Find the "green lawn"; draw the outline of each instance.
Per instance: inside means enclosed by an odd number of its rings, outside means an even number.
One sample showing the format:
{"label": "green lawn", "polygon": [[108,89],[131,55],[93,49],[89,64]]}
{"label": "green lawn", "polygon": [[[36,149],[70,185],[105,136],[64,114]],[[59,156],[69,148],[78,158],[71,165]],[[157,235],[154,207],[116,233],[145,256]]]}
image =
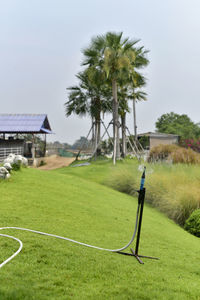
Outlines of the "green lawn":
{"label": "green lawn", "polygon": [[[134,258],[75,245],[69,242],[22,231],[10,230],[0,231],[0,233],[14,235],[23,241],[24,247],[22,251],[16,258],[0,269],[0,299],[122,299],[200,299],[200,270],[199,266],[200,252],[200,240],[186,232],[156,210],[146,205],[145,207],[140,250],[141,254],[160,257],[160,261],[145,260],[145,265],[140,265]],[[9,226],[16,226],[28,228],[64,236],[101,247],[117,248],[127,243],[131,236],[135,219],[137,200],[132,197],[113,190],[101,184],[108,174],[112,174],[113,168],[109,162],[100,162],[87,167],[73,168],[69,167],[55,171],[41,171],[33,169],[25,169],[13,175],[9,182],[0,182],[1,198],[1,218],[0,227]],[[0,263],[18,249],[17,242],[0,236]]]}

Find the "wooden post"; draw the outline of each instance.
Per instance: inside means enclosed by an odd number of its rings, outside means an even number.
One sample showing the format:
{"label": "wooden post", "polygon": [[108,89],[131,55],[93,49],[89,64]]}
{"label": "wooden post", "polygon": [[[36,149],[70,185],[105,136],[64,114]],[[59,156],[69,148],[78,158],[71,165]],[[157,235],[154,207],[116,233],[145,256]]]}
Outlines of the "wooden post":
{"label": "wooden post", "polygon": [[44,158],[46,155],[46,134],[45,132],[44,145]]}
{"label": "wooden post", "polygon": [[34,161],[35,157],[35,137],[33,133],[32,135],[32,158]]}

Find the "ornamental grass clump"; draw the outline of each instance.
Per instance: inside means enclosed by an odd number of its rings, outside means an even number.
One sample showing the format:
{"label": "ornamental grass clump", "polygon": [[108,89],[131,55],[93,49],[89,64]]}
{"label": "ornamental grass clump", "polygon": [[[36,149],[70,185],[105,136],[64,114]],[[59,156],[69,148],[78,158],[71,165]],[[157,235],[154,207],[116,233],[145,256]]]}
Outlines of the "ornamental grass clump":
{"label": "ornamental grass clump", "polygon": [[[145,201],[158,209],[178,224],[184,226],[185,222],[194,210],[198,209],[200,206],[200,175],[199,166],[184,164],[172,165],[174,164],[161,163],[163,164],[147,164],[147,170],[145,186],[146,188],[146,196]],[[136,190],[138,190],[141,176],[141,172],[138,171],[138,164],[130,163],[116,168],[112,170],[112,174],[106,182],[107,185],[119,191],[132,195],[137,195]],[[148,169],[154,169],[153,173],[149,174]]]}
{"label": "ornamental grass clump", "polygon": [[148,161],[151,162],[161,161],[169,159],[171,153],[176,150],[178,146],[176,145],[161,145],[161,144],[152,148],[149,154]]}
{"label": "ornamental grass clump", "polygon": [[152,148],[149,155],[148,160],[150,162],[166,161],[171,162],[177,164],[177,163],[192,164],[200,164],[200,154],[196,152],[191,149],[187,149],[176,145],[159,145]]}
{"label": "ornamental grass clump", "polygon": [[178,224],[182,226],[184,225],[186,220],[194,210],[200,207],[200,180],[199,167],[186,165],[182,164],[176,165],[171,165],[163,164],[159,166],[154,165],[154,172],[149,178],[146,182],[147,192],[146,201],[150,203],[164,213]]}
{"label": "ornamental grass clump", "polygon": [[138,179],[140,175],[140,173],[137,169],[137,165],[135,164],[136,165],[131,164],[131,166],[125,165],[121,165],[116,168],[118,169],[114,168],[112,171],[112,175],[109,175],[108,179],[107,177],[104,183],[108,186],[118,191],[131,195],[135,195],[139,185],[139,183]]}

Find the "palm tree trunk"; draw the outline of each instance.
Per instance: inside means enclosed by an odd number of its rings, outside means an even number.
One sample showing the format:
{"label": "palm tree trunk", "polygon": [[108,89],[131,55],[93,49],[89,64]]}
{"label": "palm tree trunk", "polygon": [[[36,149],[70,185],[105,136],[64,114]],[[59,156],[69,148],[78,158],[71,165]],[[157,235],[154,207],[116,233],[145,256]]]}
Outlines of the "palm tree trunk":
{"label": "palm tree trunk", "polygon": [[113,164],[115,165],[117,157],[118,159],[119,157],[120,152],[119,149],[119,129],[117,125],[118,125],[118,107],[117,90],[117,84],[116,80],[113,80],[112,83],[113,102],[113,142],[114,146],[113,153]]}
{"label": "palm tree trunk", "polygon": [[95,119],[95,145],[94,149],[96,149],[95,154],[95,158],[96,160],[97,152],[98,138],[98,122],[96,118]]}
{"label": "palm tree trunk", "polygon": [[122,131],[122,157],[125,158],[126,156],[127,151],[126,136],[126,113],[122,115],[121,116],[121,123],[122,127],[121,125]]}
{"label": "palm tree trunk", "polygon": [[101,147],[100,143],[101,135],[101,103],[100,98],[97,97],[95,100],[95,106],[96,110],[95,114],[96,118],[97,130],[97,145],[99,145],[97,149],[97,155],[98,157],[101,153]]}
{"label": "palm tree trunk", "polygon": [[97,120],[97,145],[99,145],[98,147],[97,150],[97,156],[101,155],[101,145],[98,144],[100,143],[101,135],[101,124],[100,115]]}
{"label": "palm tree trunk", "polygon": [[134,138],[137,143],[137,132],[136,117],[136,112],[135,103],[135,99],[133,99],[133,121],[134,125],[133,123],[134,127]]}
{"label": "palm tree trunk", "polygon": [[95,128],[94,119],[92,116],[91,121],[92,125],[91,123],[92,129],[92,152],[95,148]]}

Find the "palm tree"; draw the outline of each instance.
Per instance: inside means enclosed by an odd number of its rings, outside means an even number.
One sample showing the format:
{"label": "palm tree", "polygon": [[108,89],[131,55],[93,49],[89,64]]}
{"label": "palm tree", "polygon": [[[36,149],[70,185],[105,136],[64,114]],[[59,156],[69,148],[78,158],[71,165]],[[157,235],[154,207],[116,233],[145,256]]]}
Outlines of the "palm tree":
{"label": "palm tree", "polygon": [[127,38],[125,39],[121,38],[123,33],[117,33],[109,32],[102,36],[98,36],[92,40],[91,46],[83,51],[85,58],[83,65],[87,65],[96,69],[103,71],[108,81],[112,85],[113,107],[113,134],[114,140],[113,163],[115,164],[117,158],[119,158],[119,133],[118,118],[119,120],[118,111],[119,104],[118,99],[118,85],[119,81],[123,78],[131,78],[135,68],[139,68],[147,62],[147,60],[145,57],[146,51],[144,51],[142,47],[140,48],[135,48],[135,44],[140,40],[134,40],[132,41]]}
{"label": "palm tree", "polygon": [[136,116],[136,112],[135,103],[138,101],[145,101],[148,99],[146,98],[147,94],[146,93],[140,90],[140,89],[146,85],[146,79],[144,76],[137,72],[134,72],[134,74],[132,74],[132,79],[129,84],[129,99],[133,101],[133,120],[134,134],[134,138],[137,143],[137,133]]}
{"label": "palm tree", "polygon": [[123,39],[122,36],[123,32],[117,33],[109,32],[103,36],[98,36],[92,40],[91,46],[84,50],[85,60],[83,64],[99,68],[105,73],[106,77],[112,85],[113,107],[113,134],[114,140],[113,161],[114,165],[117,157],[119,159],[119,143],[118,108],[119,105],[117,96],[118,90],[118,82],[123,76],[123,74],[126,74],[132,71],[134,67],[134,62],[136,58],[136,53],[133,47],[139,40],[129,41],[129,38]]}
{"label": "palm tree", "polygon": [[[79,72],[76,76],[79,80],[80,84],[77,86],[69,87],[68,90],[70,91],[69,96],[69,100],[65,104],[66,115],[67,117],[74,113],[80,116],[84,116],[87,114],[89,114],[92,120],[92,124],[96,123],[95,124],[95,135],[94,133],[95,147],[99,144],[101,132],[101,112],[105,113],[106,111],[111,110],[109,100],[110,98],[108,89],[103,88],[99,83],[100,79],[101,78],[97,79],[97,74],[95,74],[96,77],[94,78],[94,74],[92,73],[92,69],[87,69],[83,72]],[[101,151],[97,149],[97,153]]]}
{"label": "palm tree", "polygon": [[135,105],[136,101],[147,100],[146,95],[148,95],[144,92],[139,90],[137,91],[132,92],[131,97],[132,97],[133,105],[133,113],[134,129],[134,138],[136,142],[137,140],[137,132],[136,117],[136,110]]}
{"label": "palm tree", "polygon": [[124,159],[126,156],[127,151],[126,134],[126,118],[127,112],[130,112],[128,105],[128,102],[126,98],[123,98],[119,103],[119,114],[121,118],[121,124],[122,140],[122,155],[121,155]]}

